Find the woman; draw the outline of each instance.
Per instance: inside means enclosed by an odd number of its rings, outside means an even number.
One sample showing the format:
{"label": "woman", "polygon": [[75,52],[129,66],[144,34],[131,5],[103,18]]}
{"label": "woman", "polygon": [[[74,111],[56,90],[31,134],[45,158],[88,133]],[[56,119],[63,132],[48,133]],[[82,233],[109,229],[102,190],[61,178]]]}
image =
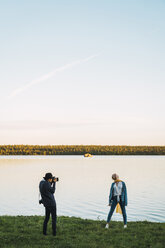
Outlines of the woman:
{"label": "woman", "polygon": [[109,206],[111,206],[107,219],[107,223],[105,227],[105,228],[109,228],[109,223],[111,219],[113,213],[118,203],[119,203],[120,207],[121,207],[124,223],[124,228],[128,227],[127,226],[127,218],[125,206],[127,206],[127,191],[125,183],[123,181],[119,180],[119,177],[116,173],[112,175],[112,178],[114,181],[111,186],[109,198]]}

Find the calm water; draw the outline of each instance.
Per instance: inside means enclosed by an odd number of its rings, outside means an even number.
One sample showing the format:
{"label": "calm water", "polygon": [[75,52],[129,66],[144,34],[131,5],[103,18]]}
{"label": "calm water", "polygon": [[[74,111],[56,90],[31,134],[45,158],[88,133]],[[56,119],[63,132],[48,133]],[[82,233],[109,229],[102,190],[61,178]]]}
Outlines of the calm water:
{"label": "calm water", "polygon": [[[95,156],[91,158],[85,158],[82,156],[28,156],[0,156],[0,198],[1,202],[0,211],[0,215],[44,215],[44,207],[38,204],[38,184],[46,172],[51,172],[61,179],[57,184],[55,196],[56,196],[58,215],[76,216],[84,218],[97,219],[106,219],[109,209],[107,205],[108,203],[109,189],[112,182],[111,177],[112,173],[117,172],[126,183],[128,194],[128,202],[127,213],[129,221],[144,220],[161,222],[165,222],[165,156]],[[114,213],[112,220],[122,220],[122,215]]]}

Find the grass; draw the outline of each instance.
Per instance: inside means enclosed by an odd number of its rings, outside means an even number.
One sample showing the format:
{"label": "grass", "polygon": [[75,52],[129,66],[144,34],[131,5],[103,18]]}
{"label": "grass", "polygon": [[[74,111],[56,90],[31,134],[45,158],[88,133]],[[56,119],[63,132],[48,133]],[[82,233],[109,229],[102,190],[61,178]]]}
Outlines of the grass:
{"label": "grass", "polygon": [[108,230],[105,229],[105,221],[84,220],[79,218],[71,217],[58,217],[57,226],[57,237],[52,236],[51,221],[49,222],[48,229],[48,236],[42,236],[42,226],[44,217],[38,216],[18,216],[14,217],[8,216],[0,216],[0,247],[4,248],[8,247],[11,248],[38,247],[53,248],[51,247],[60,248],[108,248],[165,248],[165,223],[137,222],[130,222],[127,229],[123,229],[123,222],[111,222]]}

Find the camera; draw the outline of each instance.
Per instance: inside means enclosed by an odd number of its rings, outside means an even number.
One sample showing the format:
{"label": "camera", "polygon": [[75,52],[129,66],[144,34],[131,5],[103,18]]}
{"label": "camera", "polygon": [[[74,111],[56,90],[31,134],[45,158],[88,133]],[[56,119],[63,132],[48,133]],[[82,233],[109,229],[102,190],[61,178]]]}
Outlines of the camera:
{"label": "camera", "polygon": [[56,181],[59,181],[59,178],[57,177],[52,177],[52,180],[53,182],[56,178]]}
{"label": "camera", "polygon": [[43,200],[41,200],[43,199],[39,200],[39,204],[43,204]]}

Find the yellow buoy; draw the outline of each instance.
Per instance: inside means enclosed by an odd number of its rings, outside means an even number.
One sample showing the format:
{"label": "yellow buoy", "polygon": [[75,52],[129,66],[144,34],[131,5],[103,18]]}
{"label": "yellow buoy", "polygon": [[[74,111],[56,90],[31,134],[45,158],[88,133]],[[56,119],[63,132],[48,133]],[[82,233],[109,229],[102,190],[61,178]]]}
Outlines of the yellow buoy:
{"label": "yellow buoy", "polygon": [[85,156],[83,157],[91,157],[93,156],[89,153],[87,153],[83,155]]}

